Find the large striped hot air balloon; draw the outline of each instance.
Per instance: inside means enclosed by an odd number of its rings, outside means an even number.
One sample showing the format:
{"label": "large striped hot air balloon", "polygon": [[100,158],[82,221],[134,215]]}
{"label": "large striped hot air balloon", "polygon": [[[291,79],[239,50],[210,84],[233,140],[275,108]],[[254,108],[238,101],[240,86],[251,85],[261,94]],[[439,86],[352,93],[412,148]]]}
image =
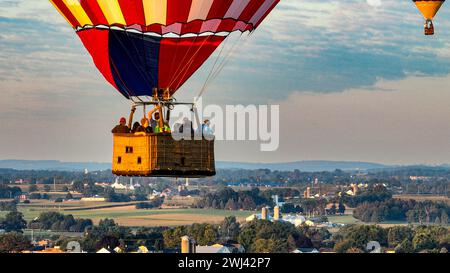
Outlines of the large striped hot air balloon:
{"label": "large striped hot air balloon", "polygon": [[426,20],[424,28],[425,30],[425,35],[433,35],[434,33],[434,29],[433,22],[432,22],[445,0],[413,0],[413,1]]}
{"label": "large striped hot air balloon", "polygon": [[[174,141],[172,137],[164,134],[168,131],[165,123],[169,121],[170,111],[175,104],[172,96],[203,64],[232,32],[253,32],[281,0],[50,0],[56,8],[74,29],[93,59],[96,66],[110,84],[129,100],[144,106],[151,104],[155,106],[150,113],[159,112],[159,117],[153,116],[157,122],[157,134],[148,133],[148,121],[143,123],[146,128],[144,135],[119,134],[114,129],[113,173],[122,176],[142,176],[199,177],[215,175],[214,148],[214,141],[202,139]],[[120,125],[125,133],[131,126],[130,122],[128,128]],[[134,106],[129,121],[131,121],[135,110]]]}
{"label": "large striped hot air balloon", "polygon": [[173,94],[192,76],[231,32],[238,31],[242,32],[255,30],[280,0],[50,0],[56,8],[61,13],[74,29],[91,55],[97,67],[106,79],[110,83],[127,98],[151,95],[154,88],[167,89]]}

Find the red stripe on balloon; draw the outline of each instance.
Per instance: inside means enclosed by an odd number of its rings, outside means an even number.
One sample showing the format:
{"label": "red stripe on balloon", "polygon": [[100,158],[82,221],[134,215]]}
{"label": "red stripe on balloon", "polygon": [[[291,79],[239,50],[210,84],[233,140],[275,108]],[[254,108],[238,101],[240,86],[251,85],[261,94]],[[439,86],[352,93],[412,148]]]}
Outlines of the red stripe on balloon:
{"label": "red stripe on balloon", "polygon": [[189,17],[190,9],[192,4],[192,0],[167,0],[167,25],[170,25],[174,23],[185,23],[188,21]]}
{"label": "red stripe on balloon", "polygon": [[104,77],[114,88],[118,89],[112,74],[111,70],[109,54],[109,30],[91,29],[77,32],[78,35],[85,47],[91,55],[94,62],[96,66],[101,73]]}
{"label": "red stripe on balloon", "polygon": [[256,24],[255,27],[255,28],[259,27],[259,26],[272,11],[279,3],[281,1],[279,0],[275,1],[274,3],[269,9]]}
{"label": "red stripe on balloon", "polygon": [[143,26],[145,26],[146,25],[145,20],[145,15],[143,7],[143,1],[141,0],[119,0],[119,4],[121,8],[122,13],[128,26],[136,24]]}
{"label": "red stripe on balloon", "polygon": [[233,2],[233,0],[217,0],[213,2],[213,3],[208,14],[207,19],[216,19],[223,18],[229,9]]}
{"label": "red stripe on balloon", "polygon": [[[217,30],[217,32],[231,32],[235,30],[237,30],[236,27],[238,25],[236,21],[237,20],[231,19],[224,19],[220,24]],[[240,29],[238,30],[245,31],[245,29],[244,29]]]}
{"label": "red stripe on balloon", "polygon": [[204,21],[196,20],[186,24],[182,25],[181,33],[183,34],[190,33],[198,34],[200,31]]}
{"label": "red stripe on balloon", "polygon": [[[194,74],[211,55],[220,44],[224,41],[225,37],[215,36],[207,36],[203,37],[175,39],[171,38],[163,38],[161,41],[159,63],[159,87],[164,88],[169,88],[174,93]],[[189,56],[186,59],[185,56]]]}
{"label": "red stripe on balloon", "polygon": [[242,13],[239,18],[240,21],[249,22],[250,20],[256,13],[259,9],[264,3],[266,1],[258,0],[251,0],[249,4],[247,6]]}
{"label": "red stripe on balloon", "polygon": [[94,25],[108,25],[108,22],[106,18],[97,1],[95,0],[81,0],[80,3],[84,10],[91,20]]}
{"label": "red stripe on balloon", "polygon": [[62,0],[54,0],[53,2],[64,15],[73,27],[75,28],[79,26],[80,26],[80,24],[77,19],[76,19],[72,13],[67,7]]}

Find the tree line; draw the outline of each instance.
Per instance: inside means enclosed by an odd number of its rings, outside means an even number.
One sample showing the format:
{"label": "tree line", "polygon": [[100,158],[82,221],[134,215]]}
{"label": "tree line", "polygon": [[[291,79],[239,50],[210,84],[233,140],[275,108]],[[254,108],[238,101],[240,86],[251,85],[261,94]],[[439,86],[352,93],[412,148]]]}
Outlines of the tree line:
{"label": "tree line", "polygon": [[86,229],[93,226],[93,223],[91,219],[74,218],[74,215],[66,215],[56,212],[43,212],[36,219],[29,222],[27,227],[31,229],[50,230],[55,231],[78,232],[85,232]]}
{"label": "tree line", "polygon": [[247,191],[239,191],[237,192],[230,188],[226,187],[222,188],[215,192],[206,193],[197,203],[196,206],[199,208],[207,208],[220,209],[237,210],[241,209],[248,210],[255,210],[263,206],[274,206],[272,199],[268,197],[257,188],[252,189]]}
{"label": "tree line", "polygon": [[447,253],[450,248],[450,234],[449,229],[441,226],[419,226],[415,228],[408,226],[396,226],[388,228],[383,228],[376,225],[352,225],[340,229],[339,232],[333,235],[332,239],[334,246],[334,250],[339,253],[362,253],[372,251],[366,247],[369,241],[375,241],[379,243],[382,248],[393,248],[396,253],[438,252],[443,252]]}
{"label": "tree line", "polygon": [[422,224],[427,223],[432,223],[446,225],[449,223],[450,206],[443,202],[434,202],[430,201],[418,202],[414,200],[405,200],[392,199],[380,202],[366,203],[361,204],[354,209],[354,217],[365,222],[372,222],[376,223],[386,221],[406,221],[410,223],[418,223]]}

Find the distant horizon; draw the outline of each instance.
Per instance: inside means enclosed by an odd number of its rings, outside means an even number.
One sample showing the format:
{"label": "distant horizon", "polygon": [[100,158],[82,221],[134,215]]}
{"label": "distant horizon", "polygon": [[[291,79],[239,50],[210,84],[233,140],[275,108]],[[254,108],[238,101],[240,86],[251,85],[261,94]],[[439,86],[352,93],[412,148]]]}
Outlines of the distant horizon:
{"label": "distant horizon", "polygon": [[[385,162],[381,162],[358,160],[337,160],[315,159],[298,159],[300,160],[284,161],[271,161],[267,162],[259,161],[244,161],[222,160],[217,160],[216,163],[227,163],[240,164],[238,163],[247,164],[259,164],[263,165],[268,164],[286,164],[306,162],[319,162],[342,163],[359,163],[376,164],[388,166],[404,167],[405,166],[435,166],[450,165],[450,162],[434,163],[404,163],[402,164]],[[48,159],[21,159],[8,158],[4,159],[0,159],[0,162],[10,161],[27,162],[49,162],[72,163],[83,163],[106,164],[111,164],[111,162],[103,161],[84,161],[70,160]]]}

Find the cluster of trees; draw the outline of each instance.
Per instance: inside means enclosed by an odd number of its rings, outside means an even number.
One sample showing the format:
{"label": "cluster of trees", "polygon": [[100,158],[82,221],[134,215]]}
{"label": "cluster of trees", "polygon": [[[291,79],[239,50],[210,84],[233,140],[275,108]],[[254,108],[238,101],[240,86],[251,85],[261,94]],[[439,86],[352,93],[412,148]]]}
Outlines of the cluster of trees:
{"label": "cluster of trees", "polygon": [[299,248],[303,248],[320,247],[322,241],[325,241],[331,237],[331,234],[325,229],[313,229],[305,227],[296,228],[294,225],[287,222],[274,222],[263,220],[257,220],[244,224],[237,240],[243,245],[247,252],[252,253],[287,253]]}
{"label": "cluster of trees", "polygon": [[[179,226],[175,228],[141,228],[137,230],[120,226],[111,219],[102,219],[96,227],[90,220],[86,220],[84,228],[85,236],[81,238],[60,237],[56,244],[65,249],[69,241],[79,241],[84,251],[93,252],[104,247],[111,249],[119,247],[125,250],[135,250],[138,246],[145,245],[151,250],[160,251],[167,249],[179,249],[181,237],[187,235],[195,239],[198,245],[211,245],[217,243],[239,243],[250,253],[287,253],[299,248],[332,248],[339,253],[359,253],[371,251],[367,248],[368,242],[374,241],[379,242],[382,248],[394,248],[397,253],[432,252],[447,252],[450,248],[450,232],[447,228],[440,226],[419,226],[415,228],[408,226],[399,226],[384,228],[374,225],[357,225],[347,226],[332,235],[327,229],[303,226],[297,227],[287,222],[277,221],[256,220],[241,225],[237,222],[235,217],[227,217],[219,225],[207,224],[194,224],[190,226]],[[0,223],[1,227],[6,229],[8,233],[0,235],[0,252],[17,252],[30,248],[30,242],[22,235],[14,231],[24,229],[26,223],[19,212],[11,212]],[[39,216],[43,221],[39,222],[42,227],[53,228],[54,224],[59,222],[55,228],[66,229],[74,219],[53,213]]]}
{"label": "cluster of trees", "polygon": [[303,208],[299,205],[297,205],[290,203],[285,203],[281,208],[281,212],[287,214],[292,213],[299,214],[304,212]]}
{"label": "cluster of trees", "polygon": [[0,184],[7,184],[11,181],[15,181],[21,179],[28,181],[30,181],[30,184],[40,184],[49,185],[54,183],[56,178],[57,184],[62,183],[67,184],[73,181],[93,180],[100,181],[109,181],[113,179],[113,176],[110,171],[98,171],[87,174],[81,171],[62,171],[40,170],[22,170],[4,169],[0,169]]}
{"label": "cluster of trees", "polygon": [[104,188],[100,186],[95,185],[95,183],[91,181],[75,181],[72,185],[72,191],[83,193],[81,194],[86,197],[99,196],[105,197],[108,202],[129,202],[133,200],[139,201],[143,201],[147,200],[146,194],[140,191],[133,196],[130,192],[130,194],[118,193],[112,188],[108,187]]}
{"label": "cluster of trees", "polygon": [[331,239],[331,234],[324,228],[319,229],[307,227],[297,227],[287,222],[274,222],[263,220],[255,220],[241,226],[237,221],[235,217],[226,217],[219,225],[203,224],[196,224],[186,227],[182,226],[166,230],[163,233],[165,247],[170,248],[179,248],[181,237],[187,235],[195,239],[198,245],[209,245],[217,243],[240,243],[248,253],[286,253],[294,250],[298,248],[308,248],[315,247],[320,248],[324,241]]}
{"label": "cluster of trees", "polygon": [[4,230],[7,232],[11,232],[13,231],[18,232],[22,232],[23,229],[26,228],[27,224],[23,217],[23,214],[17,211],[10,211],[4,218],[0,218],[0,229]]}
{"label": "cluster of trees", "polygon": [[433,201],[418,202],[414,200],[403,200],[391,199],[383,202],[365,203],[361,204],[354,209],[354,217],[365,222],[374,222],[374,223],[386,221],[407,221],[410,223],[432,223],[446,225],[449,223],[450,206],[442,202],[431,202]]}
{"label": "cluster of trees", "polygon": [[[99,225],[88,228],[86,232],[87,234],[84,238],[78,239],[84,251],[95,251],[103,247],[112,249],[118,247],[127,250],[135,250],[138,246],[143,245],[147,246],[150,250],[161,251],[164,249],[180,249],[181,237],[187,235],[194,239],[197,245],[210,245],[218,243],[226,244],[231,243],[239,243],[243,245],[247,252],[254,253],[264,253],[268,252],[281,253],[289,252],[297,248],[302,247],[308,248],[313,247],[319,248],[326,242],[330,241],[331,235],[326,229],[319,229],[307,227],[298,227],[286,222],[273,222],[262,220],[256,220],[241,226],[237,221],[235,217],[227,217],[222,222],[217,225],[209,224],[194,224],[190,226],[180,226],[173,228],[142,228],[134,232],[130,228],[117,225],[113,220],[107,219],[100,221]],[[66,238],[61,238],[58,243],[64,249],[66,243],[74,239]]]}
{"label": "cluster of trees", "polygon": [[113,190],[105,194],[105,197],[108,202],[129,202],[132,200],[130,196],[131,195],[121,193],[117,193]]}
{"label": "cluster of trees", "polygon": [[0,199],[10,199],[15,198],[22,194],[22,190],[18,187],[10,187],[4,184],[0,184]]}
{"label": "cluster of trees", "polygon": [[31,243],[30,241],[27,237],[20,233],[15,232],[12,232],[1,235],[0,236],[0,253],[18,253],[22,251],[27,250],[31,248]]}
{"label": "cluster of trees", "polygon": [[17,207],[17,202],[15,201],[3,201],[1,202],[0,203],[0,211],[16,211]]}
{"label": "cluster of trees", "polygon": [[141,202],[136,204],[136,209],[150,209],[157,208],[161,207],[161,206],[164,202],[164,198],[156,198],[148,202]]}
{"label": "cluster of trees", "polygon": [[196,243],[203,246],[207,245],[211,245],[217,243],[218,238],[219,234],[217,226],[210,224],[194,224],[190,226],[180,226],[174,229],[169,229],[163,232],[164,244],[166,248],[180,248],[181,237],[187,235],[195,239]]}
{"label": "cluster of trees", "polygon": [[45,200],[49,200],[50,198],[50,196],[48,194],[44,193],[38,193],[34,192],[29,195],[29,199],[41,200],[41,199]]}
{"label": "cluster of trees", "polygon": [[345,213],[346,209],[346,208],[342,201],[337,204],[335,202],[330,208],[326,209],[326,214],[329,215],[337,215],[335,214],[343,215]]}
{"label": "cluster of trees", "polygon": [[[36,186],[38,185],[33,184],[29,186],[28,189],[28,190],[30,193],[33,192],[39,191],[38,187]],[[51,191],[51,187],[50,186],[46,184],[46,185],[43,186],[43,190],[44,192],[48,192]]]}
{"label": "cluster of trees", "polygon": [[[450,179],[450,171],[449,166],[439,166],[435,167],[425,166],[411,166],[407,167],[404,167],[380,170],[381,171],[374,171],[368,174],[369,177],[379,178],[389,182],[392,186],[396,180],[396,186],[401,186],[402,193],[411,194],[421,194],[444,195],[450,196],[450,189],[448,186],[448,182]],[[425,178],[412,181],[410,178],[412,176],[424,177]]]}
{"label": "cluster of trees", "polygon": [[106,193],[104,188],[100,186],[95,185],[94,181],[84,180],[77,180],[73,182],[71,186],[71,190],[77,192],[82,193],[83,196],[88,197],[92,197],[98,195],[104,196]]}
{"label": "cluster of trees", "polygon": [[449,180],[445,179],[431,178],[433,179],[427,180],[409,181],[405,181],[402,185],[402,189],[403,193],[408,194],[426,194],[435,195],[446,196],[450,198]]}
{"label": "cluster of trees", "polygon": [[271,198],[265,197],[263,193],[257,188],[247,191],[241,191],[237,192],[230,188],[226,187],[212,193],[207,193],[197,202],[197,207],[204,208],[222,209],[235,210],[243,209],[250,210],[254,210],[260,207],[265,206],[273,206],[273,202]]}
{"label": "cluster of trees", "polygon": [[216,176],[212,179],[208,180],[204,179],[201,183],[217,184],[221,184],[225,186],[231,183],[234,184],[248,184],[252,185],[271,184],[276,184],[280,185],[293,186],[309,184],[317,178],[321,181],[328,184],[337,183],[347,183],[353,180],[351,172],[345,172],[341,170],[337,170],[329,172],[325,171],[321,172],[303,172],[297,169],[290,171],[282,171],[266,169],[246,170],[248,169],[219,169]]}
{"label": "cluster of trees", "polygon": [[183,190],[179,192],[179,195],[182,196],[196,196],[200,195],[200,190]]}
{"label": "cluster of trees", "polygon": [[269,199],[273,196],[276,195],[279,197],[279,201],[283,201],[284,199],[288,199],[296,197],[300,197],[302,195],[299,190],[292,188],[276,188],[267,190],[261,192],[261,196],[262,196],[267,199]]}
{"label": "cluster of trees", "polygon": [[334,245],[334,250],[339,253],[364,252],[368,252],[367,246],[368,242],[373,241],[379,242],[382,248],[394,248],[397,253],[433,252],[447,252],[450,248],[450,233],[447,228],[434,226],[420,226],[414,229],[411,227],[401,226],[397,226],[389,228],[384,228],[374,225],[356,225],[343,228],[337,233],[333,235],[332,242]]}
{"label": "cluster of trees", "polygon": [[71,215],[64,215],[57,212],[45,212],[40,214],[38,218],[29,222],[28,227],[34,229],[49,230],[56,231],[79,232],[84,232],[88,227],[92,227],[93,223],[91,219],[82,219],[80,218],[76,219]]}
{"label": "cluster of trees", "polygon": [[328,200],[321,198],[323,199],[303,199],[299,204],[287,203],[283,205],[281,209],[282,213],[295,213],[306,214],[310,216],[317,216],[334,215],[338,214],[343,215],[345,212],[346,208],[342,201],[338,203],[334,203],[330,208],[327,208]]}
{"label": "cluster of trees", "polygon": [[98,225],[87,228],[86,235],[82,238],[78,238],[60,237],[56,244],[61,246],[62,249],[66,249],[68,241],[78,241],[81,245],[83,251],[94,252],[102,248],[113,249],[118,247],[126,251],[135,251],[140,246],[146,246],[149,250],[160,251],[165,250],[163,232],[168,229],[162,227],[146,228],[140,228],[136,230],[131,228],[118,225],[113,219],[102,219]]}
{"label": "cluster of trees", "polygon": [[341,199],[344,203],[351,207],[355,207],[361,204],[366,203],[381,202],[392,199],[392,192],[385,187],[384,185],[380,184],[372,184],[374,185],[369,185],[369,187],[355,196],[343,196]]}
{"label": "cluster of trees", "polygon": [[131,234],[131,229],[124,227],[122,227],[115,223],[115,221],[111,219],[104,219],[99,222],[98,226],[93,226],[86,231],[87,235],[82,239],[81,244],[84,251],[94,252],[102,248],[106,248],[113,249],[116,247],[125,247],[126,245],[123,239],[129,238]]}

